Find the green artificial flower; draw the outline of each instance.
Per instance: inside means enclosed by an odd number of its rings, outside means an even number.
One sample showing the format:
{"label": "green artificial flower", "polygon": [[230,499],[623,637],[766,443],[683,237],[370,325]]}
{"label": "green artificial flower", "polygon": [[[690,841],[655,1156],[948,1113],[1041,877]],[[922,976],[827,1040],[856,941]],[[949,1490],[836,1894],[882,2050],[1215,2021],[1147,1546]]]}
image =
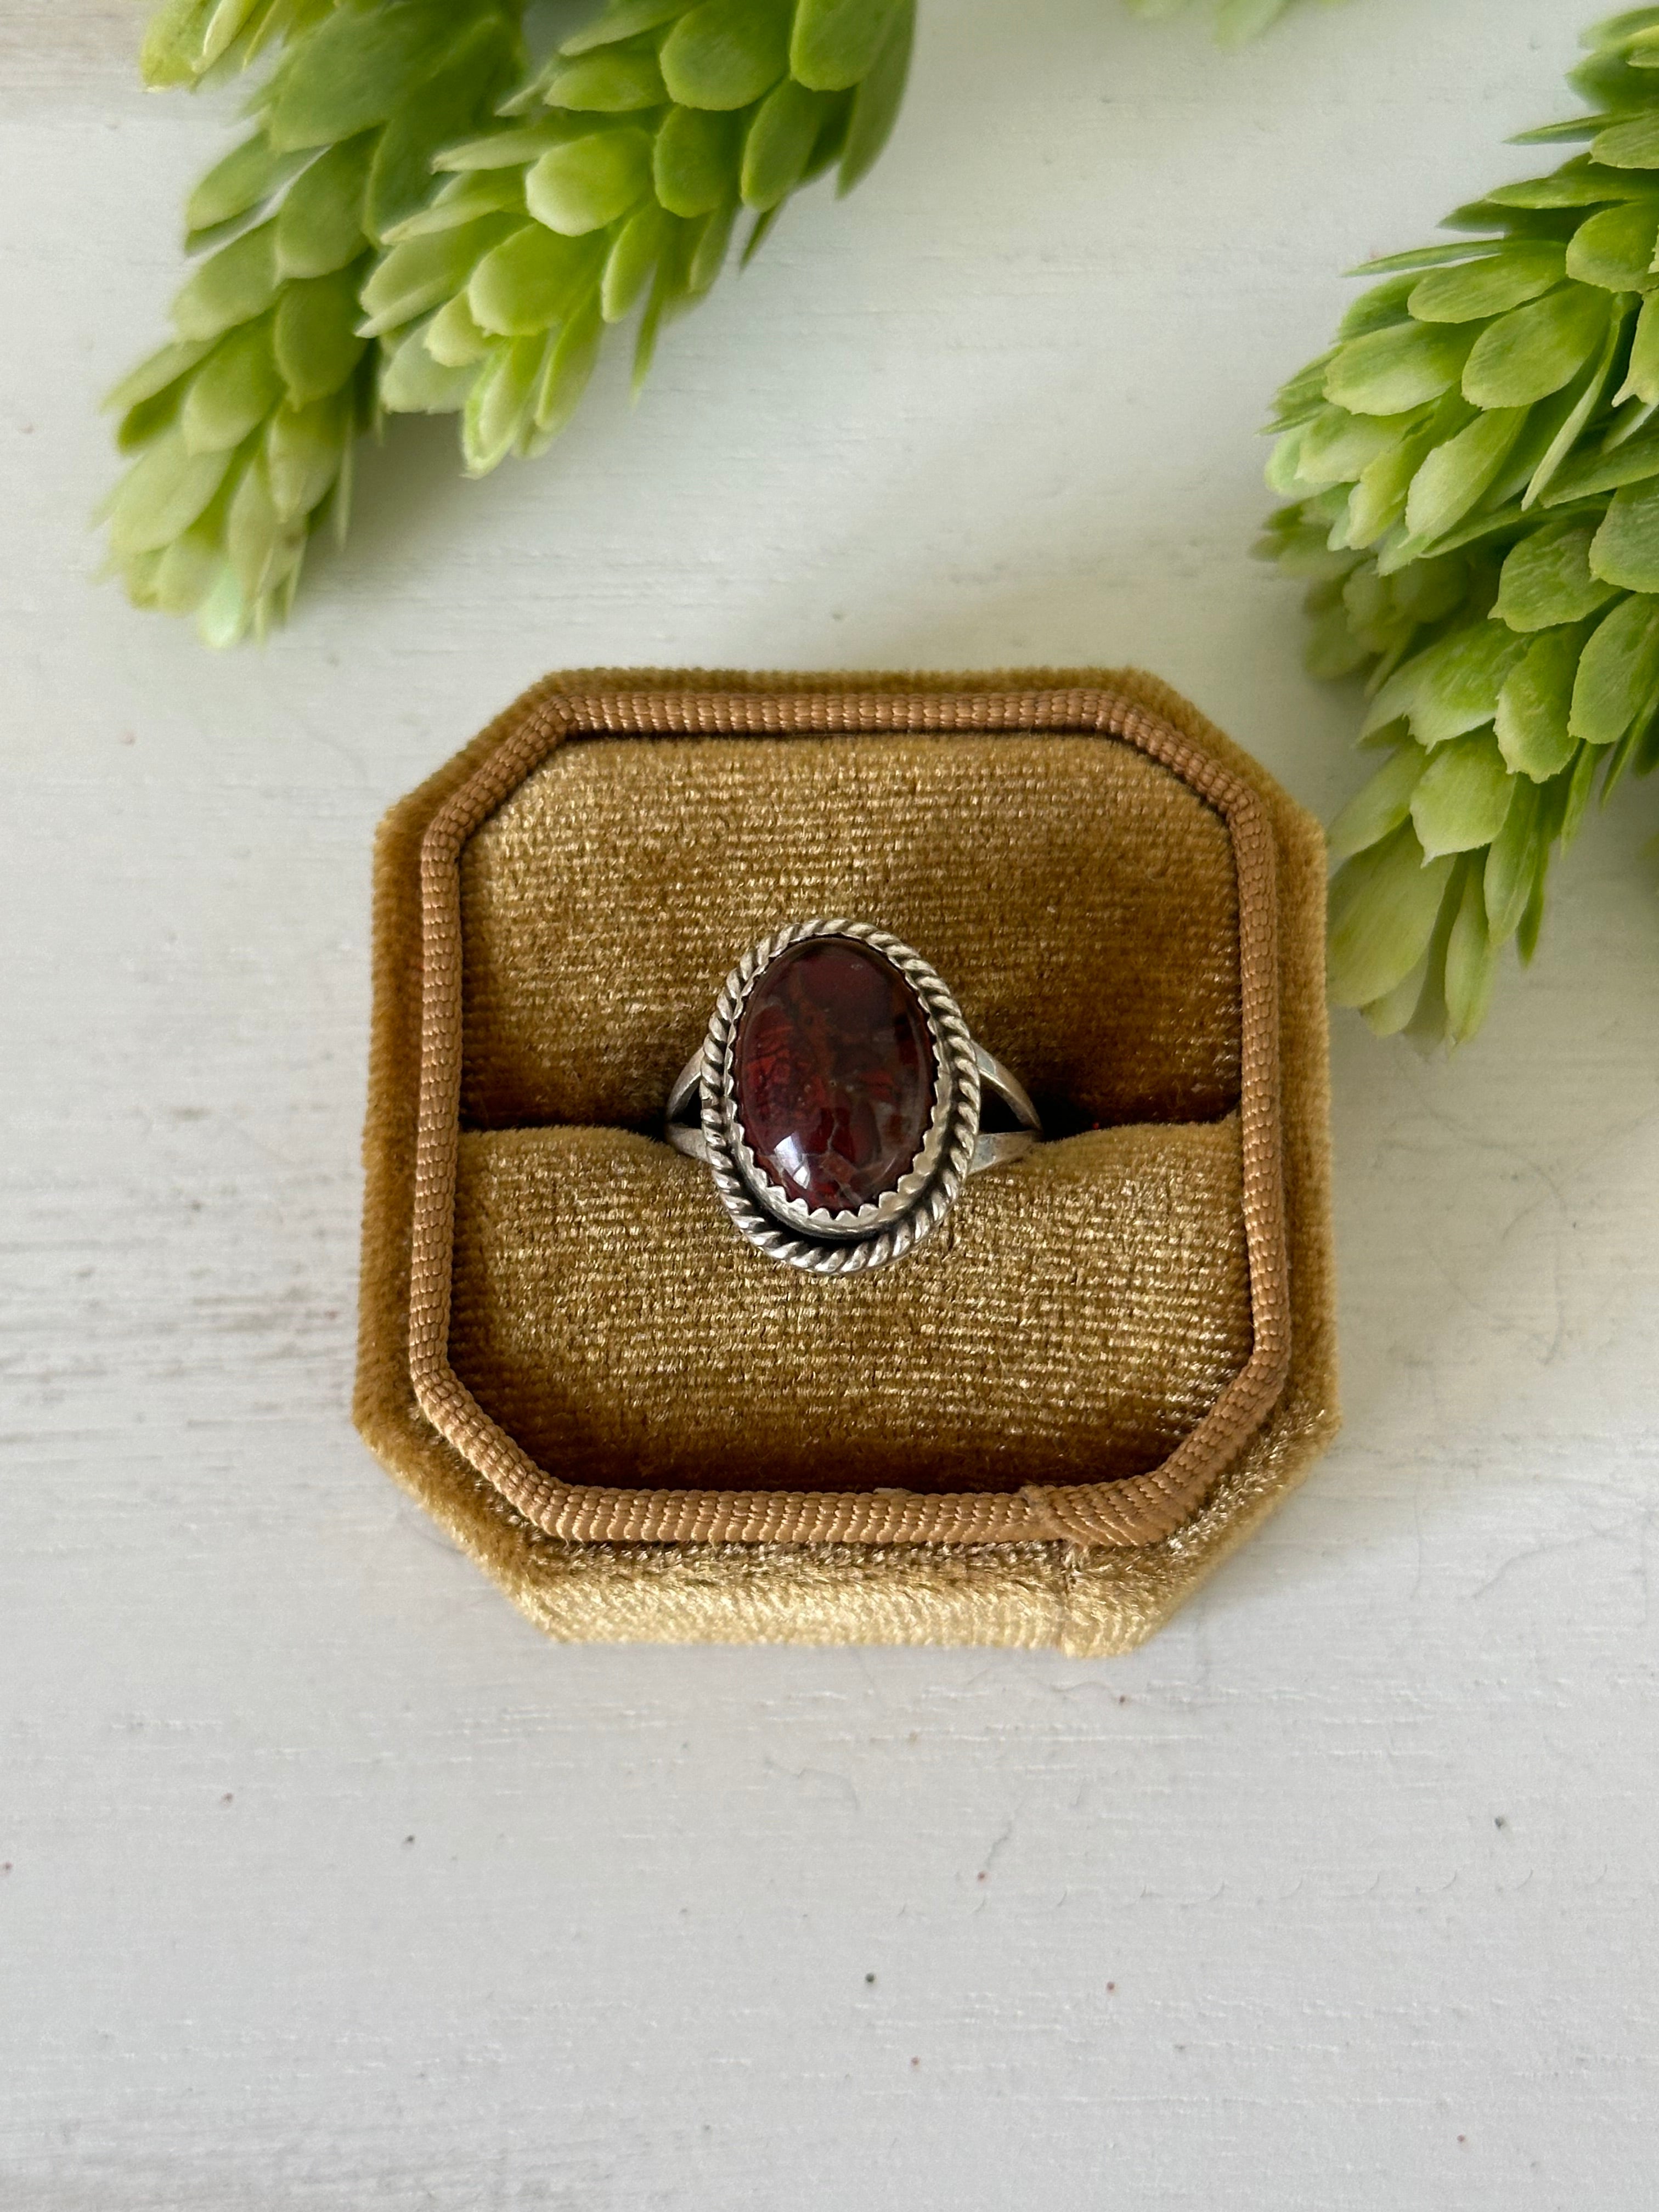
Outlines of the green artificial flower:
{"label": "green artificial flower", "polygon": [[362,331],[388,349],[380,397],[389,410],[460,411],[465,465],[476,477],[511,454],[539,453],[570,420],[608,327],[640,311],[634,350],[635,386],[647,371],[661,322],[700,300],[720,274],[738,218],[750,216],[746,262],[793,192],[834,167],[844,192],[868,170],[885,143],[902,95],[913,34],[914,0],[615,0],[598,21],[567,41],[494,130],[438,156],[446,179],[429,204],[395,228],[364,289]]}
{"label": "green artificial flower", "polygon": [[[174,338],[110,395],[131,466],[106,505],[112,561],[136,604],[193,616],[205,640],[224,645],[286,613],[312,533],[328,518],[344,530],[356,438],[386,411],[458,411],[469,471],[544,448],[571,417],[608,326],[636,314],[635,383],[646,374],[661,325],[708,291],[745,216],[747,261],[794,191],[833,168],[845,192],[874,164],[895,122],[908,74],[916,0],[614,0],[525,85],[520,0],[163,0],[144,41],[143,70],[150,84],[196,86],[276,58],[249,106],[252,133],[201,181],[189,203],[186,247],[206,256],[173,304]],[[1266,26],[1286,0],[1218,0],[1218,31],[1232,41]],[[1180,0],[1130,0],[1144,14],[1164,14]]]}
{"label": "green artificial flower", "polygon": [[173,304],[175,340],[139,367],[109,397],[120,418],[117,442],[135,459],[105,507],[112,559],[135,604],[193,616],[205,641],[225,645],[287,611],[312,532],[328,517],[344,532],[355,441],[376,416],[376,351],[360,331],[361,295],[381,240],[430,198],[434,154],[487,124],[523,69],[516,0],[174,0],[151,31],[146,66],[161,82],[192,82],[283,39],[282,56],[250,103],[254,131],[199,182],[188,204],[186,246],[206,255]]}
{"label": "green artificial flower", "polygon": [[1382,277],[1352,308],[1333,347],[1279,393],[1268,485],[1285,499],[1259,550],[1310,583],[1310,668],[1323,677],[1368,671],[1372,703],[1361,742],[1386,750],[1385,764],[1332,826],[1331,985],[1337,1003],[1360,1006],[1378,1032],[1468,1039],[1486,1014],[1502,947],[1513,937],[1525,963],[1536,947],[1553,857],[1576,834],[1590,797],[1659,763],[1659,6],[1645,6],[1585,33],[1589,56],[1570,80],[1596,112],[1528,135],[1522,143],[1589,142],[1550,175],[1501,187],[1447,219],[1466,239],[1372,263],[1356,274]]}

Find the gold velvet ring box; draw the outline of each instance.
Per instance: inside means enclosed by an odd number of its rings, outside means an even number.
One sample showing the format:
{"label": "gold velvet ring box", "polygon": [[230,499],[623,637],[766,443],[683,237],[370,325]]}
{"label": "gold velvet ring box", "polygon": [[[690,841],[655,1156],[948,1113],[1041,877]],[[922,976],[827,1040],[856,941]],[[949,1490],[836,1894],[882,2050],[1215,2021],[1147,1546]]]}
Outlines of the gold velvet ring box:
{"label": "gold velvet ring box", "polygon": [[[1109,1653],[1148,1635],[1298,1479],[1334,1431],[1320,832],[1257,766],[1166,688],[1133,672],[1041,672],[959,677],[828,677],[592,671],[547,678],[387,817],[380,842],[357,1424],[379,1457],[543,1629],[562,1638],[1001,1644]],[[1042,1109],[1048,1139],[1020,1163],[973,1179],[935,1236],[882,1271],[829,1279],[774,1262],[737,1236],[703,1168],[663,1141],[663,1104],[737,958],[776,927],[817,915],[872,921],[918,949],[948,981],[976,1039],[1022,1078]]]}

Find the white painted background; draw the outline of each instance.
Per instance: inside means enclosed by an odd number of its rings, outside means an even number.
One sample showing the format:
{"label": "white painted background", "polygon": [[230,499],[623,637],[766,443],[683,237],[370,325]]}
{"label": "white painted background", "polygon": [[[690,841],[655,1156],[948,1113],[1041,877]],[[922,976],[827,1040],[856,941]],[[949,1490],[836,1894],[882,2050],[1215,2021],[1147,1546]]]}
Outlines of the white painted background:
{"label": "white painted background", "polygon": [[349,1429],[371,829],[380,811],[545,667],[594,660],[845,665],[1135,659],[1165,672],[1323,811],[1356,784],[1355,702],[1301,678],[1296,594],[1243,557],[1263,498],[1252,433],[1274,383],[1325,341],[1351,260],[1415,240],[1449,204],[1532,161],[1501,138],[1561,111],[1574,0],[1364,0],[1304,9],[1256,51],[1218,58],[1198,21],[1140,25],[1108,0],[932,0],[901,138],[854,200],[799,204],[754,270],[672,334],[636,414],[611,377],[556,456],[464,486],[441,425],[409,428],[367,469],[360,530],[270,648],[220,659],[94,583],[84,519],[111,471],[94,398],[162,325],[182,188],[222,142],[228,106],[137,92],[125,0],[8,0],[0,27],[0,678],[4,696],[0,1708],[0,2204],[10,2212],[364,2212],[378,2207],[878,2212],[1648,2208],[1659,2199],[1655,1555],[1659,949],[1651,789],[1592,828],[1568,869],[1540,966],[1455,1064],[1427,1066],[1340,1018],[1334,1048],[1347,1436],[1279,1519],[1150,1649],[1116,1663],[977,1652],[561,1650],[542,1643],[383,1478]]}

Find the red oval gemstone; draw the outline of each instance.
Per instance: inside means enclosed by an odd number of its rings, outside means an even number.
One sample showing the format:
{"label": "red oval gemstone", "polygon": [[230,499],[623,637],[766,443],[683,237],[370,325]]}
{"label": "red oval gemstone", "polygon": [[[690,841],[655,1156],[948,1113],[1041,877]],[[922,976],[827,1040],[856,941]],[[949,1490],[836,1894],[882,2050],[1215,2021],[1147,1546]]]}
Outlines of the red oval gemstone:
{"label": "red oval gemstone", "polygon": [[811,939],[788,948],[769,964],[750,992],[734,1039],[732,1070],[738,1117],[760,1169],[793,1200],[834,1212],[856,1211],[890,1191],[909,1169],[931,1124],[934,1097],[933,1046],[925,1012],[915,991],[886,959],[853,939]]}

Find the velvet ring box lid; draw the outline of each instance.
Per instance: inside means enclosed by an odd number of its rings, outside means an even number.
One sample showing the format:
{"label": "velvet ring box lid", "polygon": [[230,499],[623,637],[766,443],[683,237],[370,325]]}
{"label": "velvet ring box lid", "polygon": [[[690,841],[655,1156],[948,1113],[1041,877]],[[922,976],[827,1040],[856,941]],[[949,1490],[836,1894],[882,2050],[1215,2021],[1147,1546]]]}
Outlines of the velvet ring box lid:
{"label": "velvet ring box lid", "polygon": [[[561,1637],[1054,1643],[1079,1652],[1120,1649],[1148,1633],[1304,1470],[1333,1430],[1319,831],[1257,767],[1166,689],[1132,672],[1046,672],[968,678],[747,676],[603,671],[547,678],[388,817],[380,837],[358,1422],[376,1452],[544,1628]],[[662,1105],[734,960],[771,928],[817,913],[871,921],[916,946],[950,982],[976,1037],[1028,1084],[1050,1138],[1018,1165],[975,1178],[934,1237],[879,1273],[829,1279],[770,1262],[737,1237],[702,1168],[661,1141]]]}

